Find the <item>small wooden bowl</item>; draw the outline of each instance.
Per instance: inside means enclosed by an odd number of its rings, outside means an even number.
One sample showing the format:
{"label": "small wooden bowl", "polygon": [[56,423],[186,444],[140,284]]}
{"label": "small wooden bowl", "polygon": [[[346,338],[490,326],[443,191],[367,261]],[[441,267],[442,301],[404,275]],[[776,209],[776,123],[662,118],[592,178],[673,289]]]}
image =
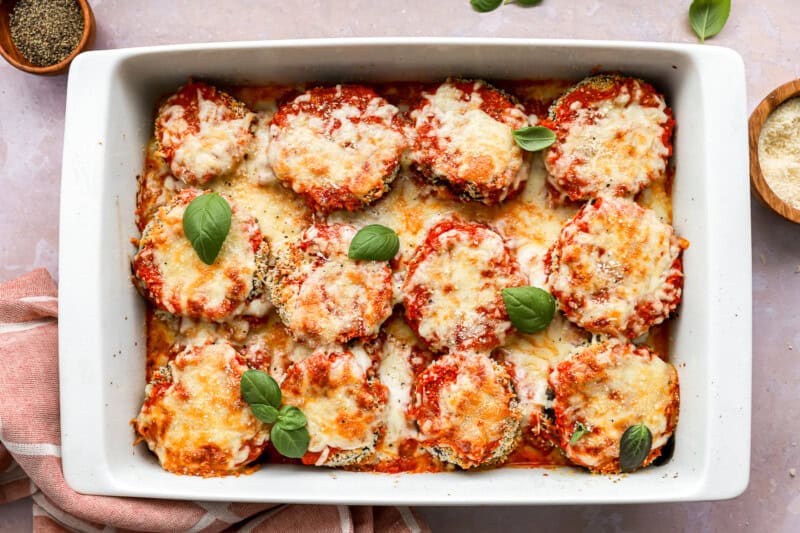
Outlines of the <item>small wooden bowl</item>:
{"label": "small wooden bowl", "polygon": [[800,78],[780,86],[767,95],[751,114],[749,121],[750,176],[752,189],[759,200],[770,208],[776,213],[793,222],[800,224],[800,210],[796,209],[784,201],[773,192],[764,178],[761,169],[759,160],[758,145],[762,127],[772,111],[785,101],[796,96],[800,96]]}
{"label": "small wooden bowl", "polygon": [[95,33],[95,21],[93,12],[87,0],[75,0],[79,5],[82,11],[84,22],[84,30],[78,45],[65,59],[58,63],[47,66],[37,66],[28,61],[18,50],[11,39],[9,24],[10,15],[19,0],[0,0],[0,53],[12,66],[29,73],[40,75],[58,75],[66,72],[71,61],[81,52],[91,47],[94,41]]}

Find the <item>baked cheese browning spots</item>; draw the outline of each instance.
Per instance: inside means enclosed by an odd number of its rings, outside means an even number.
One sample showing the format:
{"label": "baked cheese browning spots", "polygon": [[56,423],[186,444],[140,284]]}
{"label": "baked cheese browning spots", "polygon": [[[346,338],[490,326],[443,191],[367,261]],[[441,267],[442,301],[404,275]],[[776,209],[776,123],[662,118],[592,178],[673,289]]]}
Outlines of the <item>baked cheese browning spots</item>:
{"label": "baked cheese browning spots", "polygon": [[210,188],[224,196],[230,196],[240,208],[250,213],[257,219],[263,236],[268,241],[273,255],[290,242],[300,238],[304,229],[312,223],[312,213],[298,196],[287,193],[286,189],[275,180],[260,180],[257,187],[254,182],[258,175],[248,174],[249,164],[240,166],[236,174],[229,179],[212,181]]}
{"label": "baked cheese browning spots", "polygon": [[562,312],[573,322],[591,332],[633,339],[648,331],[649,327],[665,320],[680,302],[683,280],[681,253],[688,246],[688,242],[676,236],[672,227],[660,221],[654,212],[624,198],[601,197],[584,206],[575,217],[564,225],[558,239],[552,247],[545,261],[548,285]]}
{"label": "baked cheese browning spots", "polygon": [[525,277],[520,273],[517,262],[506,246],[502,237],[485,225],[446,218],[432,227],[424,240],[416,249],[407,269],[407,275],[402,287],[406,319],[418,335],[436,352],[455,350],[488,350],[503,344],[507,335],[512,329],[502,298],[502,288],[526,285]]}
{"label": "baked cheese browning spots", "polygon": [[182,184],[173,177],[167,164],[157,153],[157,143],[152,139],[146,148],[145,165],[143,173],[137,177],[138,184],[136,202],[136,224],[139,231],[143,231],[145,227],[159,207],[170,202]]}
{"label": "baked cheese browning spots", "polygon": [[[560,446],[571,461],[597,472],[606,473],[619,472],[620,439],[627,428],[637,424],[645,424],[652,434],[651,451],[641,466],[646,466],[658,456],[677,425],[679,410],[679,389],[678,374],[673,366],[645,347],[637,347],[631,343],[611,340],[585,348],[558,364],[550,374],[549,382],[555,396],[553,407],[560,439]],[[570,441],[579,422],[589,431],[570,445]]]}
{"label": "baked cheese browning spots", "polygon": [[189,203],[204,192],[193,189],[184,189],[167,205],[160,208],[146,227],[139,242],[139,249],[133,260],[133,273],[139,290],[159,309],[190,318],[221,322],[242,313],[263,314],[268,308],[260,287],[267,266],[268,244],[263,240],[256,221],[241,211],[228,198],[232,211],[232,220],[230,230],[214,263],[210,266],[202,262],[183,231],[183,215]]}
{"label": "baked cheese browning spots", "polygon": [[240,170],[250,181],[256,185],[267,185],[275,181],[275,175],[269,162],[268,151],[271,134],[270,129],[271,118],[273,113],[266,111],[261,111],[256,113],[254,122],[252,139],[244,155]]}
{"label": "baked cheese browning spots", "polygon": [[174,351],[179,342],[180,334],[180,317],[155,309],[150,305],[146,305],[145,326],[147,334],[146,343],[146,381],[150,381],[152,375],[165,366],[176,355]]}
{"label": "baked cheese browning spots", "polygon": [[392,272],[387,262],[377,261],[356,261],[348,257],[349,244],[357,232],[355,227],[344,224],[314,224],[304,232],[301,239],[277,253],[274,268],[268,272],[268,283],[271,299],[278,311],[283,322],[297,340],[316,346],[344,343],[356,338],[367,338],[377,335],[381,325],[392,313]]}
{"label": "baked cheese browning spots", "polygon": [[451,80],[442,84],[433,92],[425,92],[420,102],[410,113],[415,128],[414,143],[410,156],[413,169],[433,185],[445,185],[461,199],[478,201],[488,205],[496,204],[516,194],[523,188],[528,176],[530,157],[513,141],[512,132],[528,125],[527,117],[521,107],[514,104],[508,96],[482,81],[467,81]]}
{"label": "baked cheese browning spots", "polygon": [[240,378],[248,368],[232,345],[223,342],[187,348],[176,356],[148,385],[145,392],[146,397],[139,414],[133,422],[136,431],[157,456],[163,468],[173,473],[208,477],[242,473],[249,471],[248,465],[256,459],[268,445],[269,427],[255,418],[240,392]]}
{"label": "baked cheese browning spots", "polygon": [[548,379],[550,368],[571,354],[577,347],[588,345],[587,333],[570,322],[560,315],[556,315],[545,331],[529,335],[518,332],[511,336],[506,344],[491,354],[495,359],[505,364],[511,377],[515,392],[521,409],[523,436],[537,444],[548,443],[551,439],[551,423],[544,411],[550,407],[551,399],[548,395]]}
{"label": "baked cheese browning spots", "polygon": [[251,368],[261,370],[267,373],[280,383],[284,379],[286,370],[293,364],[301,361],[313,353],[313,349],[306,345],[295,341],[284,326],[274,309],[265,319],[261,319],[249,329],[246,336],[241,342],[245,358]]}
{"label": "baked cheese browning spots", "polygon": [[231,173],[242,159],[252,136],[250,130],[254,115],[240,102],[212,86],[194,81],[182,87],[165,101],[159,110],[155,123],[155,132],[159,147],[159,153],[169,165],[173,175],[190,185],[202,185],[214,178]]}
{"label": "baked cheese browning spots", "polygon": [[418,433],[415,422],[407,415],[413,400],[413,389],[416,378],[430,363],[433,357],[405,322],[400,315],[395,315],[383,325],[381,336],[366,346],[368,352],[374,352],[373,356],[378,362],[377,375],[381,383],[387,388],[387,400],[384,414],[386,429],[376,447],[376,461],[369,466],[376,471],[393,473],[400,472],[418,472],[440,470],[440,465],[418,445]]}
{"label": "baked cheese browning spots", "polygon": [[638,193],[665,174],[667,161],[672,153],[671,141],[674,124],[671,110],[652,86],[638,79],[613,75],[596,75],[583,80],[562,96],[550,108],[548,120],[542,124],[556,131],[556,141],[546,150],[545,159],[551,185],[574,201],[590,199],[602,193],[624,196]]}
{"label": "baked cheese browning spots", "polygon": [[509,375],[502,366],[484,354],[468,352],[454,352],[441,357],[418,376],[415,387],[415,402],[411,410],[411,416],[415,418],[419,428],[421,444],[433,455],[442,460],[466,469],[502,462],[519,443],[521,415]]}
{"label": "baked cheese browning spots", "polygon": [[279,109],[272,121],[269,158],[277,179],[302,196],[313,209],[323,212],[344,209],[351,211],[359,210],[386,194],[399,168],[401,156],[407,145],[398,109],[366,87],[337,85],[336,87],[311,89]]}
{"label": "baked cheese browning spots", "polygon": [[384,430],[384,409],[387,398],[386,388],[373,376],[372,362],[362,349],[360,354],[349,351],[333,351],[319,350],[311,356],[291,366],[286,372],[286,376],[281,385],[284,403],[298,407],[307,417],[310,441],[307,453],[302,459],[305,464],[336,467],[355,464],[368,460],[374,453],[375,445]]}

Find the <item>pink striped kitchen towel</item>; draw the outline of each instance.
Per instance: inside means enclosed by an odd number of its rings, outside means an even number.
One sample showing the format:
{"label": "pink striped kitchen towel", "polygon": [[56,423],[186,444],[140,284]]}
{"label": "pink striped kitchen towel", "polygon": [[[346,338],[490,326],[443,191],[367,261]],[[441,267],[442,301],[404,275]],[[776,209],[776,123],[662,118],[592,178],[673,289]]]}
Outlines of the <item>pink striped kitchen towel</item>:
{"label": "pink striped kitchen towel", "polygon": [[169,501],[82,495],[72,490],[65,482],[61,468],[60,445],[57,323],[57,287],[46,270],[37,270],[20,278],[0,285],[0,504],[32,495],[34,530],[42,532],[69,531],[104,531],[114,527],[121,530],[214,532],[223,530],[247,532],[299,531],[361,532],[378,531],[403,532],[429,530],[423,521],[406,507],[361,507]]}

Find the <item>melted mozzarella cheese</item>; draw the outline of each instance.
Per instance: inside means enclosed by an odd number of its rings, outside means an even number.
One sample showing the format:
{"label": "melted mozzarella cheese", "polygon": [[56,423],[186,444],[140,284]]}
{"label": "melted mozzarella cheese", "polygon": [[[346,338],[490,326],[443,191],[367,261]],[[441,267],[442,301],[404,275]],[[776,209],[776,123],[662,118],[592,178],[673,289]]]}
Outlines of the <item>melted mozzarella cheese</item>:
{"label": "melted mozzarella cheese", "polygon": [[251,142],[244,157],[244,161],[241,166],[241,172],[249,178],[255,185],[267,185],[275,182],[275,176],[269,161],[268,152],[271,134],[270,133],[270,122],[273,113],[266,111],[262,111],[256,114],[256,124]]}
{"label": "melted mozzarella cheese", "polygon": [[[240,398],[239,381],[246,367],[236,360],[236,352],[231,345],[224,343],[187,348],[169,363],[167,374],[171,376],[171,383],[166,391],[151,404],[145,403],[135,422],[138,429],[158,457],[165,469],[175,472],[205,475],[219,475],[235,472],[267,442],[269,433],[266,426],[253,416],[248,405]],[[155,386],[150,385],[146,393],[151,394]],[[209,455],[211,449],[216,450]]]}
{"label": "melted mozzarella cheese", "polygon": [[413,370],[413,358],[418,357],[412,349],[416,340],[411,330],[402,321],[392,321],[390,335],[385,342],[381,350],[382,357],[378,369],[378,375],[381,382],[388,390],[388,398],[385,411],[386,427],[381,449],[397,455],[399,444],[408,438],[417,438],[417,431],[413,421],[406,415],[412,400],[412,390],[415,378]]}
{"label": "melted mozzarella cheese", "polygon": [[[467,468],[490,462],[506,455],[513,447],[519,426],[520,414],[515,398],[511,390],[508,376],[504,369],[483,353],[450,353],[440,358],[425,371],[417,387],[417,410],[421,441],[425,444],[444,451],[448,460]],[[455,381],[450,378],[455,373]]]}
{"label": "melted mozzarella cheese", "polygon": [[534,433],[538,432],[543,410],[551,406],[552,402],[547,399],[548,379],[550,369],[573,352],[576,347],[584,345],[588,342],[585,331],[579,329],[557,313],[546,330],[539,334],[529,335],[518,333],[512,336],[501,350],[504,361],[512,366],[512,379],[521,410],[523,427],[531,426]]}
{"label": "melted mozzarella cheese", "polygon": [[[488,440],[495,440],[501,438],[502,431],[497,432],[498,426],[494,425],[495,434],[486,434],[484,423],[489,423],[496,414],[494,396],[486,381],[488,376],[480,376],[465,372],[459,372],[455,381],[440,389],[438,407],[441,419],[439,422],[451,428],[458,428],[459,440],[482,445]],[[431,430],[430,424],[423,424],[422,431]]]}
{"label": "melted mozzarella cheese", "polygon": [[182,197],[169,206],[163,207],[145,230],[135,264],[149,255],[152,263],[158,272],[159,278],[154,285],[159,285],[158,304],[170,312],[197,317],[197,305],[201,307],[200,315],[219,321],[242,312],[247,298],[252,288],[256,267],[256,256],[250,240],[253,234],[257,232],[254,221],[245,216],[237,209],[233,212],[231,227],[217,258],[211,266],[201,260],[183,231],[183,215],[189,202],[189,197]]}
{"label": "melted mozzarella cheese", "polygon": [[310,442],[308,451],[314,453],[322,452],[327,448],[335,448],[339,450],[354,450],[373,446],[382,425],[383,404],[372,398],[372,408],[364,407],[361,396],[370,394],[366,380],[366,371],[352,353],[344,352],[331,357],[326,352],[318,352],[292,367],[282,386],[285,403],[301,408],[307,419]]}
{"label": "melted mozzarella cheese", "polygon": [[[670,120],[666,112],[666,104],[661,98],[657,107],[639,104],[640,89],[633,96],[625,89],[616,98],[603,100],[588,106],[582,106],[580,101],[572,103],[572,109],[578,113],[570,122],[567,136],[551,148],[549,153],[560,152],[559,157],[547,157],[548,171],[555,177],[565,176],[572,170],[579,181],[591,183],[587,188],[592,190],[593,196],[609,187],[635,193],[665,172],[669,148],[663,143],[664,125]],[[557,177],[554,184],[559,187],[559,181]]]}
{"label": "melted mozzarella cheese", "polygon": [[245,348],[245,356],[251,366],[266,372],[280,384],[285,378],[286,371],[291,365],[299,362],[312,355],[313,349],[302,343],[295,341],[286,330],[276,312],[274,311],[267,315],[267,320],[251,328],[242,343]]}
{"label": "melted mozzarella cheese", "polygon": [[462,338],[475,338],[483,335],[488,324],[493,335],[502,342],[510,325],[509,320],[492,320],[487,323],[487,313],[501,305],[498,300],[501,289],[508,285],[519,285],[518,280],[511,277],[486,275],[494,272],[496,262],[502,260],[506,253],[504,242],[498,234],[486,229],[478,229],[476,238],[480,242],[476,245],[472,242],[473,236],[454,229],[443,233],[437,239],[437,249],[419,263],[406,284],[407,290],[421,286],[431,293],[418,329],[420,336],[429,341],[434,349],[438,350],[452,345],[456,340],[455,330],[462,327]]}
{"label": "melted mozzarella cheese", "polygon": [[555,290],[571,296],[583,304],[580,310],[579,324],[595,329],[590,324],[607,323],[609,332],[623,332],[630,327],[643,334],[650,324],[638,324],[638,308],[645,304],[652,306],[653,314],[667,316],[680,290],[666,280],[683,274],[672,265],[681,253],[681,244],[672,227],[661,222],[653,211],[643,209],[631,201],[622,198],[604,197],[601,204],[587,207],[584,215],[579,215],[580,222],[573,222],[563,227],[557,259],[550,277],[550,285]]}
{"label": "melted mozzarella cheese", "polygon": [[[488,180],[497,174],[508,173],[516,177],[516,184],[519,184],[518,171],[522,165],[522,151],[515,142],[511,134],[513,130],[508,124],[496,120],[480,108],[483,101],[478,92],[473,92],[468,99],[464,99],[464,93],[453,85],[443,84],[431,95],[427,95],[428,103],[418,114],[418,118],[435,124],[435,134],[444,144],[446,151],[456,159],[455,168],[433,169],[439,174],[449,175],[453,169],[458,176],[472,175],[476,164],[481,168],[481,174],[474,176],[479,180]],[[520,112],[519,118],[512,114],[521,124],[525,122],[524,115]]]}
{"label": "melted mozzarella cheese", "polygon": [[[328,215],[328,221],[353,224],[358,227],[369,224],[381,224],[391,228],[398,234],[401,243],[399,265],[394,273],[398,286],[394,295],[401,297],[402,293],[399,286],[405,278],[406,267],[414,251],[422,241],[430,227],[443,218],[453,216],[466,220],[483,221],[489,223],[507,237],[510,250],[516,254],[522,272],[528,275],[531,284],[543,287],[544,273],[543,261],[548,249],[557,238],[563,224],[578,212],[574,205],[554,206],[548,203],[546,189],[546,172],[541,157],[535,153],[529,178],[521,194],[499,206],[487,206],[477,203],[454,202],[432,195],[429,189],[420,185],[404,174],[396,182],[390,195],[383,200],[357,213],[340,211]],[[669,202],[667,197],[660,197],[656,199]]]}
{"label": "melted mozzarella cheese", "polygon": [[146,149],[145,166],[144,172],[138,178],[136,222],[139,229],[143,230],[158,208],[170,202],[176,193],[181,187],[181,183],[171,175],[169,167],[161,157],[157,155],[158,145],[155,140],[151,140]]}
{"label": "melted mozzarella cheese", "polygon": [[392,299],[391,271],[385,262],[351,260],[348,256],[349,245],[356,232],[353,226],[325,226],[324,231],[317,225],[313,225],[304,234],[302,244],[278,258],[270,282],[272,300],[277,304],[284,323],[298,339],[316,346],[344,342],[356,337],[371,337],[377,335],[384,320],[390,316]]}
{"label": "melted mozzarella cheese", "polygon": [[161,112],[167,118],[163,123],[163,133],[162,142],[165,146],[175,148],[170,166],[174,174],[191,183],[197,181],[201,183],[212,177],[230,173],[243,157],[245,145],[249,139],[249,129],[254,117],[252,113],[246,112],[239,118],[230,118],[231,108],[221,102],[204,99],[201,92],[197,90],[199,131],[191,133],[185,114],[185,108],[178,104],[169,106]]}
{"label": "melted mozzarella cheese", "polygon": [[[399,110],[379,97],[375,97],[368,104],[365,111],[352,104],[333,105],[324,115],[300,112],[288,114],[288,120],[284,126],[271,125],[272,140],[269,149],[269,159],[278,176],[289,181],[292,188],[298,193],[322,187],[345,187],[356,196],[365,196],[377,190],[382,190],[388,162],[397,161],[406,143],[405,138],[401,132],[390,126]],[[301,102],[310,98],[307,93],[294,101]]]}
{"label": "melted mozzarella cheese", "polygon": [[254,187],[249,175],[240,173],[228,180],[215,180],[209,183],[211,189],[233,198],[237,205],[257,219],[261,233],[269,242],[273,256],[279,253],[292,241],[298,239],[311,222],[311,213],[300,198],[287,192],[277,181],[267,180],[261,183],[259,187]]}
{"label": "melted mozzarella cheese", "polygon": [[636,352],[633,344],[610,341],[579,352],[554,369],[550,379],[556,393],[556,403],[562,403],[567,425],[563,430],[571,433],[574,421],[581,421],[591,431],[567,447],[567,456],[585,466],[601,468],[610,461],[619,457],[619,440],[626,429],[637,424],[645,424],[652,434],[651,450],[657,449],[667,443],[677,417],[678,377],[673,366],[648,352]]}

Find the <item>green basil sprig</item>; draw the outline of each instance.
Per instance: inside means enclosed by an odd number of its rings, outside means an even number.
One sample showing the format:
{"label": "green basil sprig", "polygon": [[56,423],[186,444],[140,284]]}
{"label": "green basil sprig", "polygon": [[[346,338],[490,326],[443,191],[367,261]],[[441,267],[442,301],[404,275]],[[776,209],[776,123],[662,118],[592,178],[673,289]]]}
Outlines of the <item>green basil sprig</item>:
{"label": "green basil sprig", "polygon": [[569,442],[569,445],[573,445],[584,435],[590,431],[581,421],[576,422],[574,431]]}
{"label": "green basil sprig", "polygon": [[621,472],[630,472],[640,467],[651,451],[652,439],[652,435],[649,429],[643,424],[636,424],[626,429],[621,438],[620,443],[620,455],[619,459]]}
{"label": "green basil sprig", "polygon": [[349,258],[359,260],[364,260],[387,261],[393,258],[398,252],[400,243],[397,234],[390,228],[377,224],[362,227],[355,235],[350,244],[348,254]]}
{"label": "green basil sprig", "polygon": [[255,370],[246,370],[242,376],[240,382],[240,388],[243,399],[249,404],[253,415],[264,423],[271,424],[270,438],[277,451],[286,457],[293,458],[300,458],[304,456],[308,448],[310,438],[307,427],[307,419],[300,409],[294,406],[288,405],[281,406],[282,396],[279,386],[275,380],[263,371]]}
{"label": "green basil sprig", "polygon": [[712,37],[720,32],[726,23],[730,13],[731,4],[731,0],[694,0],[691,5],[689,11],[689,17],[691,26],[693,30],[703,43],[706,38]]}
{"label": "green basil sprig", "polygon": [[248,404],[253,405],[258,404],[269,405],[276,409],[281,404],[282,398],[282,394],[279,386],[275,380],[263,371],[249,370],[242,375],[240,385],[242,396]]}
{"label": "green basil sprig", "polygon": [[556,139],[555,133],[548,128],[541,126],[531,126],[512,131],[512,135],[518,146],[524,150],[531,152],[539,151],[548,147],[554,143]]}
{"label": "green basil sprig", "polygon": [[503,0],[470,0],[470,4],[474,10],[483,13],[492,11],[498,8],[503,4]]}
{"label": "green basil sprig", "polygon": [[281,422],[282,429],[291,431],[292,430],[296,430],[305,427],[307,424],[307,419],[300,409],[294,406],[288,405],[283,405],[278,413],[278,418]]}
{"label": "green basil sprig", "polygon": [[483,13],[493,11],[500,7],[503,4],[514,3],[524,7],[539,5],[543,0],[470,0],[470,3],[474,10]]}
{"label": "green basil sprig", "polygon": [[210,265],[214,263],[229,232],[231,224],[232,211],[228,202],[217,193],[206,193],[198,196],[187,206],[182,219],[184,233],[200,258],[205,264]]}
{"label": "green basil sprig", "polygon": [[279,424],[275,424],[272,428],[271,433],[271,440],[275,448],[284,456],[298,459],[303,457],[309,445],[309,436],[307,428],[303,427],[296,430],[288,430]]}
{"label": "green basil sprig", "polygon": [[527,334],[536,333],[545,329],[553,319],[556,307],[555,300],[551,294],[544,290],[536,287],[528,286],[522,287],[506,288],[502,290],[502,296],[507,313],[512,324],[520,331]]}

